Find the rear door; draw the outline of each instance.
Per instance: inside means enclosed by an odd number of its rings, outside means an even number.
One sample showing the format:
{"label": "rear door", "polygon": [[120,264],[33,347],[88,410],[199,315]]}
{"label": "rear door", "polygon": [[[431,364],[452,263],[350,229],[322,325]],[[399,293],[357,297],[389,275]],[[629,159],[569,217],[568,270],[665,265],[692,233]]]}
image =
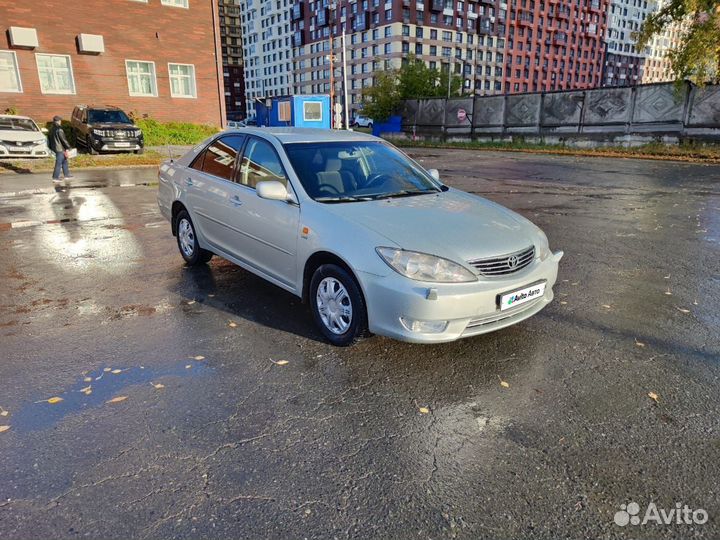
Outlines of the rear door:
{"label": "rear door", "polygon": [[233,254],[233,235],[231,225],[227,222],[233,218],[232,213],[229,209],[234,186],[233,180],[237,161],[246,136],[235,134],[218,137],[195,159],[186,171],[185,177],[179,180],[181,188],[185,190],[192,218],[201,235],[210,246]]}

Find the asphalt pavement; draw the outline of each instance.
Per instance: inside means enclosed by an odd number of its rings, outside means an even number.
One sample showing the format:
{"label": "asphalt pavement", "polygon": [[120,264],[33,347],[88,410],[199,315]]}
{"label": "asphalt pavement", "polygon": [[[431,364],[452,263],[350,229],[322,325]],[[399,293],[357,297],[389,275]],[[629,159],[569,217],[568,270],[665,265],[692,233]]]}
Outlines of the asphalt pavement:
{"label": "asphalt pavement", "polygon": [[[345,350],[328,345],[313,325],[309,311],[297,298],[216,257],[207,268],[187,269],[155,204],[157,172],[150,169],[81,172],[57,193],[46,175],[0,175],[0,426],[10,426],[0,433],[0,538],[662,538],[720,538],[720,166],[649,161],[425,149],[410,151],[428,168],[438,168],[445,182],[501,203],[527,216],[546,231],[553,249],[564,249],[554,303],[533,318],[498,332],[442,345],[422,346],[372,336]],[[651,502],[667,514],[679,505],[707,512],[707,523],[615,524],[637,508],[641,519]]]}

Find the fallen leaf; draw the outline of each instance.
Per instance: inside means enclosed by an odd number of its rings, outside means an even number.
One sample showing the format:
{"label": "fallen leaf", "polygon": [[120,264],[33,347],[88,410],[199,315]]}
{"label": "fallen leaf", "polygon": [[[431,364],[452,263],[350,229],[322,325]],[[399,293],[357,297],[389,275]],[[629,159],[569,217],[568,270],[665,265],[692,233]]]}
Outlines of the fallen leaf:
{"label": "fallen leaf", "polygon": [[228,326],[232,328],[238,327],[236,323],[231,321],[232,322],[229,322]]}
{"label": "fallen leaf", "polygon": [[107,372],[109,372],[113,369],[108,367],[107,367],[102,371]]}
{"label": "fallen leaf", "polygon": [[165,387],[165,385],[161,383],[156,383],[150,382],[151,385],[156,389],[161,389]]}
{"label": "fallen leaf", "polygon": [[281,366],[286,365],[289,363],[287,360],[283,360],[275,361],[271,359],[269,360],[274,364]]}
{"label": "fallen leaf", "polygon": [[676,305],[676,309],[682,313],[686,314],[691,312],[690,311],[690,310],[683,308],[677,307]]}
{"label": "fallen leaf", "polygon": [[91,377],[84,377],[84,382],[92,382],[93,378]]}
{"label": "fallen leaf", "polygon": [[208,294],[208,297],[212,298],[216,296],[215,294]]}
{"label": "fallen leaf", "polygon": [[669,274],[666,276],[664,276],[664,279],[670,279],[671,275]]}
{"label": "fallen leaf", "polygon": [[635,340],[635,344],[636,346],[644,348],[646,346],[645,343],[641,342],[636,339]]}
{"label": "fallen leaf", "polygon": [[188,301],[187,304],[187,305],[191,305],[195,304],[195,300],[190,300],[192,301]]}
{"label": "fallen leaf", "polygon": [[116,403],[124,401],[127,399],[127,396],[117,396],[107,401],[106,403]]}
{"label": "fallen leaf", "polygon": [[663,294],[668,295],[672,295],[672,293],[669,289]]}
{"label": "fallen leaf", "polygon": [[508,382],[504,381],[501,380],[500,383],[501,386],[505,388],[509,388],[510,386]]}
{"label": "fallen leaf", "polygon": [[60,402],[63,401],[63,398],[59,397],[52,397],[45,401],[50,404],[55,404]]}
{"label": "fallen leaf", "polygon": [[603,304],[602,307],[607,309],[611,309],[611,306],[607,304]]}
{"label": "fallen leaf", "polygon": [[122,372],[124,370],[118,369],[114,369],[110,372],[113,374],[118,374]]}
{"label": "fallen leaf", "polygon": [[421,407],[418,409],[421,414],[429,414],[430,412],[429,408],[425,407]]}
{"label": "fallen leaf", "polygon": [[9,413],[10,412],[6,410],[2,407],[0,407],[0,416],[7,417]]}
{"label": "fallen leaf", "polygon": [[657,394],[653,392],[650,392],[647,394],[649,398],[653,400],[657,403],[659,398]]}
{"label": "fallen leaf", "polygon": [[92,389],[91,385],[88,386],[80,390],[80,392],[84,393],[85,395],[89,395],[92,393]]}
{"label": "fallen leaf", "polygon": [[9,425],[0,425],[0,433],[4,432],[10,429],[11,426]]}
{"label": "fallen leaf", "polygon": [[565,301],[561,301],[560,303],[561,305],[565,305],[568,303]]}
{"label": "fallen leaf", "polygon": [[201,355],[196,355],[198,356],[190,357],[195,360],[200,361],[205,359],[205,357]]}
{"label": "fallen leaf", "polygon": [[184,367],[187,369],[191,369],[192,367],[192,365],[190,364],[188,364]]}

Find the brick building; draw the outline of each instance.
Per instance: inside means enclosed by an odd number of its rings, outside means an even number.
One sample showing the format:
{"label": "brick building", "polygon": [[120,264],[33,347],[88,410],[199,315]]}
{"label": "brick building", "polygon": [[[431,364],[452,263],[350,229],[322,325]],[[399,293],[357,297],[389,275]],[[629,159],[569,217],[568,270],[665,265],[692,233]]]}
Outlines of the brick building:
{"label": "brick building", "polygon": [[55,0],[0,0],[0,109],[13,108],[42,122],[58,113],[67,119],[76,104],[112,105],[162,121],[184,121],[222,125],[225,118],[224,89],[216,2],[207,0],[85,0],[74,2]]}
{"label": "brick building", "polygon": [[507,38],[505,74],[505,88],[508,93],[590,88],[601,86],[605,51],[604,39],[607,25],[608,0],[512,0],[509,14],[511,23],[508,27]]}

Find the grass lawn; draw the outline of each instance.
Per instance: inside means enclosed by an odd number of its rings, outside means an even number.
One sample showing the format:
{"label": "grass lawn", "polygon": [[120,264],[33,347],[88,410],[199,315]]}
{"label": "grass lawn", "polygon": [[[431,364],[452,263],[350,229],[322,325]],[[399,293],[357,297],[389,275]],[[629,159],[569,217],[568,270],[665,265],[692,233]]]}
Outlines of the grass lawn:
{"label": "grass lawn", "polygon": [[[104,167],[156,166],[168,158],[166,154],[146,150],[143,154],[138,155],[132,154],[113,154],[97,155],[81,154],[70,160],[70,170],[76,169]],[[51,172],[54,167],[54,158],[46,158],[42,159],[0,159],[0,174],[13,172],[22,173]]]}

